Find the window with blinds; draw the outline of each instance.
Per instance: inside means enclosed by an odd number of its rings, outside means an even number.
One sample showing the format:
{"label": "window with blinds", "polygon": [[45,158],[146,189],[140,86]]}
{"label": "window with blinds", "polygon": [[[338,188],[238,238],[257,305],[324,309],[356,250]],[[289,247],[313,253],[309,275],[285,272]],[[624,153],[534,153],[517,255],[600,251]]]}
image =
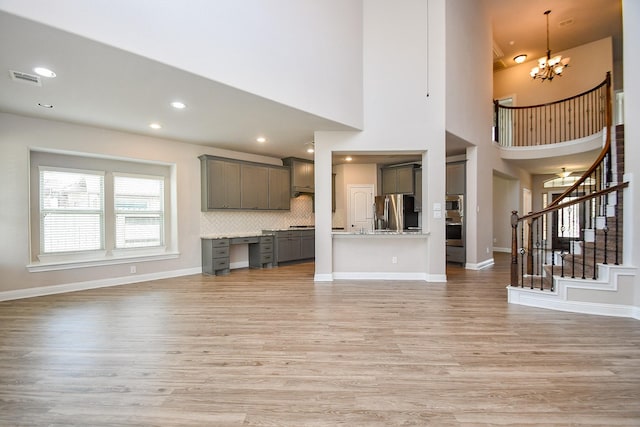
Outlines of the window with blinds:
{"label": "window with blinds", "polygon": [[80,171],[70,171],[42,168],[39,173],[40,179],[40,209],[41,253],[47,254],[67,252],[98,250],[104,248],[104,172]]}
{"label": "window with blinds", "polygon": [[114,202],[115,224],[115,248],[128,248],[151,247],[163,245],[164,203],[164,177],[138,177],[131,175],[114,175]]}
{"label": "window with blinds", "polygon": [[158,257],[174,257],[177,252],[177,237],[174,232],[177,226],[177,214],[172,205],[174,186],[170,185],[175,176],[172,171],[173,165],[104,156],[96,156],[31,150],[30,155],[30,248],[31,258],[30,271],[45,271],[49,269],[73,268],[89,263],[100,265],[123,263],[135,259],[152,259]]}

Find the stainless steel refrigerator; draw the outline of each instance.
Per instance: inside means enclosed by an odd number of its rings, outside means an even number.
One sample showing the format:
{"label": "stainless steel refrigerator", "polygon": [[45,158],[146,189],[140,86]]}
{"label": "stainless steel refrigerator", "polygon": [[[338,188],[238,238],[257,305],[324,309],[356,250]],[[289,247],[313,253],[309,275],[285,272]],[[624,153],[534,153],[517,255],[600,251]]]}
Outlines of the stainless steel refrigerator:
{"label": "stainless steel refrigerator", "polygon": [[395,194],[381,196],[376,196],[374,206],[375,210],[374,221],[374,228],[377,230],[386,230],[400,232],[406,230],[418,228],[418,214],[415,210],[414,203],[414,197],[409,195]]}

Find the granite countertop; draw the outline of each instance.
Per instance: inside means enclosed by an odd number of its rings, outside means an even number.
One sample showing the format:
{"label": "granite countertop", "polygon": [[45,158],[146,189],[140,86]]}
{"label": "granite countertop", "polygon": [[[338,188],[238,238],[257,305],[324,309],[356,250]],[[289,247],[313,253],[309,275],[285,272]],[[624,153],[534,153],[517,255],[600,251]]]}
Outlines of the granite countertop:
{"label": "granite countertop", "polygon": [[233,233],[226,233],[212,234],[202,235],[200,239],[210,239],[231,238],[255,237],[266,235],[269,233],[259,232],[235,232]]}
{"label": "granite countertop", "polygon": [[232,238],[255,237],[259,236],[268,235],[274,234],[275,232],[282,231],[310,230],[315,230],[315,226],[306,226],[302,227],[291,227],[276,229],[264,229],[259,231],[237,232],[230,232],[214,234],[209,234],[201,235],[200,239],[209,239]]}
{"label": "granite countertop", "polygon": [[362,238],[371,237],[404,237],[423,238],[431,233],[416,230],[414,231],[398,231],[376,230],[366,231],[362,232],[358,231],[332,231],[332,236],[337,237],[364,237]]}

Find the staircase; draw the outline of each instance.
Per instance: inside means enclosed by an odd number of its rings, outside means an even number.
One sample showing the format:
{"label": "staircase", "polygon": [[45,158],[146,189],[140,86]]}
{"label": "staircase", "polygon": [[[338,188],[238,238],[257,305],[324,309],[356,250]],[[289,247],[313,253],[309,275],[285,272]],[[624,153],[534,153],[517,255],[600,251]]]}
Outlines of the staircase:
{"label": "staircase", "polygon": [[640,309],[631,305],[628,296],[636,273],[634,268],[624,266],[622,249],[623,223],[623,191],[629,184],[621,181],[624,173],[624,125],[616,126],[614,138],[611,126],[610,78],[607,74],[606,87],[606,99],[602,113],[606,124],[604,130],[605,142],[601,153],[592,166],[568,189],[541,211],[519,217],[516,211],[512,212],[511,282],[507,289],[510,303],[574,312],[640,318]]}

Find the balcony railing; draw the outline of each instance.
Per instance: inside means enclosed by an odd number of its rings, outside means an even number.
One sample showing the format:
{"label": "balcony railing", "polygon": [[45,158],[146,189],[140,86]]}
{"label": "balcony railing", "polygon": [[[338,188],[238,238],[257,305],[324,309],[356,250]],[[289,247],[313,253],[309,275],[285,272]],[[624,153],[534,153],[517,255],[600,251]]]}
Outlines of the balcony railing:
{"label": "balcony railing", "polygon": [[601,131],[606,125],[607,101],[611,88],[611,73],[607,73],[605,80],[593,89],[572,97],[550,103],[524,107],[508,106],[501,105],[498,100],[494,100],[495,130],[495,139],[501,147],[526,147],[559,143],[591,136]]}

